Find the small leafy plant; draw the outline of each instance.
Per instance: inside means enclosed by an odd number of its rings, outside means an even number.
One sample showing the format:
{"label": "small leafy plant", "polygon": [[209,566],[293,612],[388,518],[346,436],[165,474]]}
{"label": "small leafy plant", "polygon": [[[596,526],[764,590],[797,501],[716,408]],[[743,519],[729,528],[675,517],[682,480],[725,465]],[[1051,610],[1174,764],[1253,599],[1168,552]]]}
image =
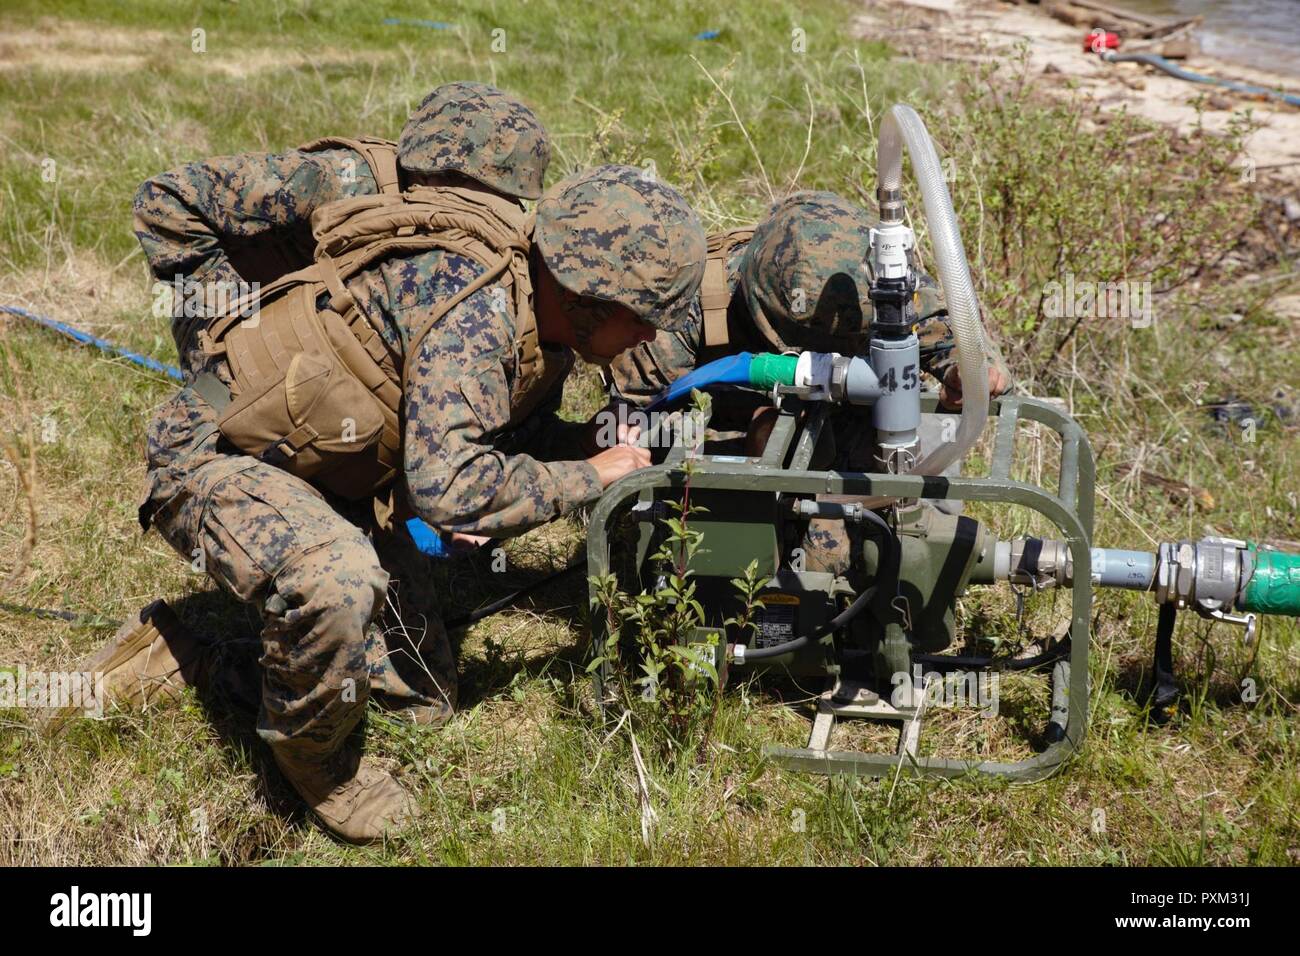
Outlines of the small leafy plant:
{"label": "small leafy plant", "polygon": [[[684,478],[682,500],[666,502],[673,513],[661,520],[666,533],[650,559],[659,572],[654,588],[632,596],[622,590],[614,573],[591,578],[594,611],[604,614],[605,636],[588,672],[604,671],[605,705],[620,706],[647,740],[655,741],[665,759],[703,754],[717,713],[721,678],[719,664],[725,654],[716,630],[706,630],[707,616],[697,596],[692,563],[702,546],[703,532],[691,526],[692,519],[708,509],[691,501],[691,485],[696,469],[698,446],[689,450],[681,468]],[[753,561],[745,577],[733,580],[745,607],[725,624],[751,630],[756,595],[762,584]],[[698,427],[687,433],[702,436],[710,409],[708,395],[694,391],[692,413]]]}

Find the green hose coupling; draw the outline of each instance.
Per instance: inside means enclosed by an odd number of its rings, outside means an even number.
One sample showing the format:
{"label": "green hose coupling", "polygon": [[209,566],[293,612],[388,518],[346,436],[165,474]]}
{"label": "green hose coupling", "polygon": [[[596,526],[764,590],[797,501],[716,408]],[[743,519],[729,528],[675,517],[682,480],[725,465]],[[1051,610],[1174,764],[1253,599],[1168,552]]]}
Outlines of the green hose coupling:
{"label": "green hose coupling", "polygon": [[778,385],[794,385],[798,356],[767,353],[759,353],[752,357],[749,373],[750,384],[754,387],[766,390]]}
{"label": "green hose coupling", "polygon": [[1260,549],[1253,541],[1247,546],[1253,560],[1254,568],[1239,605],[1240,610],[1292,617],[1300,616],[1300,555],[1268,549]]}

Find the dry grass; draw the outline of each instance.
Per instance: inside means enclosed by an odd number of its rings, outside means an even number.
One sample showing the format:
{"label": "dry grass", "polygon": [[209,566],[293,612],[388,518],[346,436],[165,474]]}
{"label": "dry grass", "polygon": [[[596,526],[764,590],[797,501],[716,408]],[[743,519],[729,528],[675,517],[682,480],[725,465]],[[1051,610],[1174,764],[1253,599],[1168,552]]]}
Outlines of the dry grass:
{"label": "dry grass", "polygon": [[[982,781],[830,781],[777,771],[760,757],[763,743],[803,744],[810,711],[789,688],[753,683],[728,689],[706,762],[668,767],[648,752],[643,788],[625,728],[612,735],[584,710],[585,591],[579,580],[472,628],[460,647],[465,710],[436,732],[372,715],[367,746],[406,777],[425,810],[420,824],[386,848],[343,848],[307,822],[253,732],[253,716],[189,694],[181,704],[81,723],[55,741],[32,735],[25,711],[0,711],[0,863],[715,863],[720,864],[1297,863],[1297,641],[1293,623],[1268,622],[1257,658],[1229,631],[1188,619],[1179,628],[1179,663],[1188,698],[1182,718],[1166,728],[1146,725],[1138,698],[1149,657],[1155,610],[1138,596],[1107,594],[1097,601],[1093,645],[1093,715],[1087,750],[1051,780],[1029,787]],[[942,103],[950,73],[916,68],[880,45],[845,40],[848,5],[781,12],[753,1],[732,5],[718,45],[689,40],[718,13],[684,5],[619,4],[617,24],[542,2],[507,22],[512,55],[487,53],[490,27],[514,14],[452,4],[456,32],[393,31],[374,13],[278,4],[275,23],[252,22],[233,4],[211,13],[208,66],[160,61],[159,48],[188,38],[189,20],[161,3],[110,9],[70,0],[60,17],[27,0],[0,16],[0,49],[40,69],[0,70],[0,300],[30,307],[168,360],[171,337],[150,311],[149,282],[129,230],[128,200],[145,175],[209,153],[284,146],[328,132],[395,132],[418,96],[439,81],[473,75],[525,93],[557,139],[556,176],[580,162],[654,159],[717,227],[754,218],[775,183],[857,192],[874,150],[864,131],[888,102]],[[119,619],[164,595],[195,631],[219,640],[253,641],[256,617],[189,571],[156,536],[141,537],[134,516],[145,422],[172,387],[163,379],[0,318],[0,425],[23,463],[34,450],[39,504],[35,545],[25,559],[26,511],[14,464],[0,464],[0,572],[20,572],[3,600],[88,614],[77,624],[0,610],[0,664],[54,669],[96,649]],[[1277,315],[1257,291],[1286,292],[1285,265],[1262,263],[1263,283],[1225,274],[1170,302],[1149,339],[1086,330],[1065,353],[1059,397],[1090,432],[1100,463],[1098,543],[1120,546],[1217,531],[1296,541],[1294,424],[1269,419],[1250,448],[1211,425],[1196,400],[1234,391],[1263,406],[1276,385],[1299,381],[1295,316]],[[1025,756],[1047,702],[1042,681],[1018,677],[1005,682],[999,719],[940,709],[925,722],[924,748],[952,756]],[[510,575],[494,575],[485,557],[446,564],[437,573],[454,615],[579,554],[584,528],[571,518],[509,544]],[[1205,513],[1115,473],[1126,461],[1216,493],[1214,510]],[[1020,641],[1005,594],[963,598],[960,618]],[[1029,434],[1017,467],[1030,478],[1052,472],[1059,449]],[[1063,607],[1046,594],[1030,602],[1024,623],[1034,635],[1052,631]],[[566,390],[565,414],[578,418],[597,401],[589,369]],[[892,729],[847,724],[840,739],[892,749]],[[1015,371],[1032,336],[1008,324],[1001,333]],[[1038,527],[1024,514],[983,514],[1007,535]],[[809,55],[791,56],[787,20],[808,27]],[[43,184],[36,172],[46,156],[58,159],[58,182]],[[643,800],[657,817],[648,847],[642,837]],[[1241,702],[1241,677],[1257,680],[1259,701]],[[350,51],[305,63],[303,50]],[[1219,329],[1214,322],[1230,311],[1248,318]]]}

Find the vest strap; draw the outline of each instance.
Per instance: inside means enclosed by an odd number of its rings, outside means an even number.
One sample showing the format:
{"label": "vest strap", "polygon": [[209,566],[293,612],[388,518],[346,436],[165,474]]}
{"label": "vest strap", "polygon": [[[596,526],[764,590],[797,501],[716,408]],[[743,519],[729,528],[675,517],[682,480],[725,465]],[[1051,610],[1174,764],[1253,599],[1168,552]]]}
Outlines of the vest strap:
{"label": "vest strap", "polygon": [[324,137],[298,147],[300,151],[311,152],[334,148],[347,148],[361,155],[369,167],[380,193],[385,195],[400,193],[399,170],[397,159],[397,145],[391,141],[370,137],[349,138],[345,137]]}
{"label": "vest strap", "polygon": [[197,394],[220,415],[229,405],[232,399],[230,391],[226,384],[210,372],[205,371],[198,374],[194,379],[190,387]]}
{"label": "vest strap", "polygon": [[285,436],[272,443],[258,456],[261,461],[272,465],[279,466],[290,460],[302,449],[306,447],[320,435],[315,428],[308,424],[304,424]]}
{"label": "vest strap", "polygon": [[[419,187],[396,195],[365,196],[323,205],[313,213],[312,226],[317,245],[313,264],[260,290],[257,318],[228,314],[210,324],[204,340],[208,347],[223,349],[233,383],[208,373],[195,388],[218,412],[220,433],[237,448],[352,501],[368,497],[389,485],[402,468],[403,393],[410,365],[432,327],[470,296],[496,283],[515,306],[514,338],[520,347],[510,396],[511,422],[534,405],[543,388],[564,370],[541,361],[528,265],[529,241],[522,212],[476,189]],[[418,327],[403,335],[404,347],[391,344],[380,316],[364,309],[347,285],[359,273],[394,255],[407,255],[434,249],[470,260],[481,272],[450,298],[432,304]],[[357,441],[347,441],[334,434],[343,415],[355,418]]]}
{"label": "vest strap", "polygon": [[727,287],[725,260],[721,257],[711,257],[706,260],[705,271],[701,286],[700,299],[702,309],[704,344],[708,346],[727,345],[729,340],[727,322],[727,313],[731,295]]}
{"label": "vest strap", "polygon": [[437,307],[411,337],[406,349],[402,372],[402,391],[404,395],[410,366],[418,353],[421,343],[430,330],[448,313],[471,295],[479,291],[504,273],[510,265],[512,258],[511,253],[507,252],[490,268],[452,297]]}
{"label": "vest strap", "polygon": [[394,194],[400,192],[399,181],[399,170],[397,162],[397,150],[391,142],[365,139],[361,141],[364,146],[363,153],[371,169],[381,194]]}
{"label": "vest strap", "polygon": [[703,322],[703,337],[705,346],[725,346],[729,344],[729,334],[727,315],[732,295],[727,279],[727,264],[733,250],[738,246],[751,240],[754,232],[753,227],[739,227],[720,233],[711,234],[708,238],[705,270],[700,289],[700,299]]}
{"label": "vest strap", "polygon": [[330,295],[330,308],[341,316],[346,315],[349,310],[357,305],[355,298],[347,288],[341,278],[335,262],[329,255],[322,253],[316,258],[316,263],[319,268],[319,274]]}

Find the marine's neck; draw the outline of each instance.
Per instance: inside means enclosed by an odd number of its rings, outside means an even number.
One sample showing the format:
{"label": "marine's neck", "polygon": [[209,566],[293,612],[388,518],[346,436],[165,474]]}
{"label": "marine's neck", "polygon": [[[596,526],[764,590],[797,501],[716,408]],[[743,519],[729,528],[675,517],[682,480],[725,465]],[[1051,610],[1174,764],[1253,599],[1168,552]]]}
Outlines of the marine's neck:
{"label": "marine's neck", "polygon": [[558,286],[546,267],[535,244],[530,254],[530,270],[533,282],[533,309],[538,332],[538,339],[543,345],[572,347],[576,345],[573,328],[562,308]]}

